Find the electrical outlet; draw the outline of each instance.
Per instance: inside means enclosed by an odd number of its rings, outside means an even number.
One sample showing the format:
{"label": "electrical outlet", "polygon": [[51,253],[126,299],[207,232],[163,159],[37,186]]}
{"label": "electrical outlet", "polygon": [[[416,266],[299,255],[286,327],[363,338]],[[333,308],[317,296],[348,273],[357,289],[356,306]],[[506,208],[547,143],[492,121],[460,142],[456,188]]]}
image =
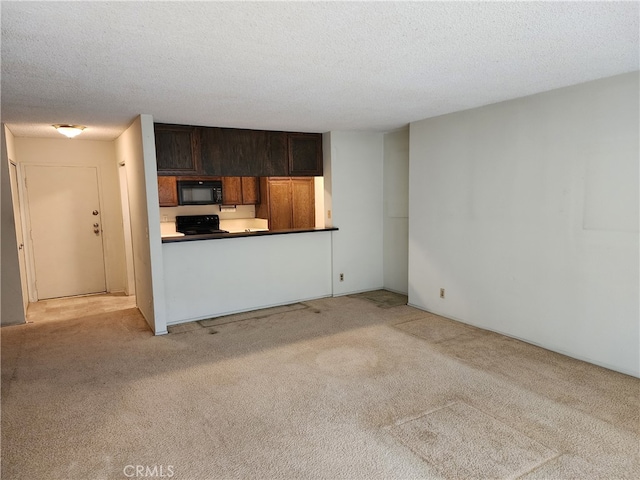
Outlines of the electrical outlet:
{"label": "electrical outlet", "polygon": [[440,288],[440,298],[444,299],[445,297],[445,290],[444,288]]}
{"label": "electrical outlet", "polygon": [[328,209],[327,214],[328,219],[331,219],[332,213],[330,209],[329,211]]}
{"label": "electrical outlet", "polygon": [[341,282],[344,281],[344,275],[345,274],[341,273],[340,272],[339,279]]}

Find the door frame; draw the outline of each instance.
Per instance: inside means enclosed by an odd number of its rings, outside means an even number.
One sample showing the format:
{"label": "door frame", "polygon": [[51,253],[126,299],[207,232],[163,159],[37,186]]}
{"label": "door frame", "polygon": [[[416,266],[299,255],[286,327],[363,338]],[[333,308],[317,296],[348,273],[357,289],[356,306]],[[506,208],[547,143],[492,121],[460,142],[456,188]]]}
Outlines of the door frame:
{"label": "door frame", "polygon": [[102,179],[100,165],[65,164],[51,163],[17,163],[19,194],[24,201],[21,205],[22,212],[23,237],[25,244],[25,256],[27,265],[27,282],[29,293],[29,302],[35,302],[39,301],[37,292],[35,268],[35,258],[33,250],[33,243],[31,237],[31,227],[30,208],[26,183],[26,166],[45,167],[93,168],[96,172],[99,208],[102,213],[101,220],[101,228],[102,232],[101,236],[105,282],[105,288],[107,293],[111,291],[109,280],[107,273],[108,255],[108,249],[105,241],[105,237],[104,233],[105,229],[104,204],[102,190]]}
{"label": "door frame", "polygon": [[123,223],[124,242],[125,254],[126,271],[125,294],[128,296],[135,295],[135,263],[133,257],[133,249],[131,223],[131,216],[129,200],[128,180],[127,171],[125,167],[125,161],[118,163],[118,174],[120,190],[120,195]]}

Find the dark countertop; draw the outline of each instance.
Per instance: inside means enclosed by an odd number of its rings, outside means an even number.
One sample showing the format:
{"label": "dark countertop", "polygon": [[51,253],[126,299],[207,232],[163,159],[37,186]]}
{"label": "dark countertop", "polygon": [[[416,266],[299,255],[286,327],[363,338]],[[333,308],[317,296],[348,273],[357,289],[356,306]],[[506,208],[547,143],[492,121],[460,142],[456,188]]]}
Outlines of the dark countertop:
{"label": "dark countertop", "polygon": [[330,231],[337,231],[338,227],[327,227],[329,228],[293,229],[268,231],[246,232],[215,234],[193,235],[188,235],[177,237],[168,237],[162,238],[162,243],[171,243],[203,240],[224,239],[246,237],[277,235],[302,233]]}

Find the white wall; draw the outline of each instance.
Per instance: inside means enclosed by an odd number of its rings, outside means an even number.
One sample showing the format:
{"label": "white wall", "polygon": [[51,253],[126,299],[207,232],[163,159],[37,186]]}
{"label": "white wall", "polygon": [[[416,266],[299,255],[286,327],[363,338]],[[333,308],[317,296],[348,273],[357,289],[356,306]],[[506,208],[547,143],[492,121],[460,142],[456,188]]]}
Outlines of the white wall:
{"label": "white wall", "polygon": [[383,256],[384,288],[401,293],[408,294],[408,248],[409,182],[409,127],[384,134],[384,176],[383,241]]}
{"label": "white wall", "polygon": [[[639,78],[636,72],[410,124],[409,303],[427,310],[515,337],[622,372],[639,376],[639,262],[638,239]],[[446,288],[446,299],[439,299],[440,287]]]}
{"label": "white wall", "polygon": [[125,163],[128,191],[135,276],[136,304],[156,335],[166,333],[166,326],[164,300],[163,265],[160,230],[159,208],[155,207],[159,204],[158,198],[153,121],[149,115],[141,115],[115,141],[117,160]]}
{"label": "white wall", "polygon": [[165,298],[167,322],[171,324],[214,317],[239,312],[292,303],[331,295],[331,235],[338,232],[311,232],[303,233],[168,243],[163,244]]}
{"label": "white wall", "polygon": [[[326,209],[332,209],[332,218],[327,220],[328,224],[340,229],[333,235],[333,295],[341,295],[383,288],[383,237],[382,233],[383,187],[383,134],[364,132],[330,132],[324,146],[330,145],[329,154],[325,153],[325,175],[331,179],[325,182],[325,189],[329,193],[325,197]],[[340,272],[344,274],[344,282],[339,281]]]}
{"label": "white wall", "polygon": [[155,146],[155,135],[152,115],[140,115],[139,119],[142,142],[142,147],[145,183],[146,189],[146,203],[149,207],[148,218],[148,237],[151,260],[151,266],[153,297],[155,335],[167,334],[166,322],[163,259],[159,208],[154,208],[159,202],[157,175],[157,166]]}
{"label": "white wall", "polygon": [[107,290],[111,292],[121,292],[125,290],[126,274],[126,267],[122,213],[120,201],[120,191],[114,144],[113,142],[75,139],[66,139],[15,137],[15,144],[16,161],[21,165],[29,164],[71,166],[97,166],[100,188],[101,200],[103,205],[102,220],[105,260],[105,269]]}
{"label": "white wall", "polygon": [[9,171],[9,159],[15,159],[13,136],[3,123],[0,127],[1,142],[0,147],[1,151],[0,172],[1,218],[0,229],[1,248],[0,252],[2,261],[0,279],[0,309],[1,317],[0,321],[2,325],[20,324],[25,322],[25,311],[23,305],[23,295],[18,258],[18,248],[16,240],[16,227],[14,217]]}

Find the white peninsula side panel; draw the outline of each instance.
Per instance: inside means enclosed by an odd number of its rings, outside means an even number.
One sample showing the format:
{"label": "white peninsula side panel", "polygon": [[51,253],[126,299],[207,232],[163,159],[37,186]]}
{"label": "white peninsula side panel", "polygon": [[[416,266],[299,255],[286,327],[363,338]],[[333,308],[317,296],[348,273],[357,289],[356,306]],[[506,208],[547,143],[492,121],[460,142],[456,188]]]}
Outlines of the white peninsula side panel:
{"label": "white peninsula side panel", "polygon": [[162,244],[164,267],[166,312],[167,324],[174,324],[312,299],[332,296],[331,263],[332,231],[302,233],[168,243]]}

